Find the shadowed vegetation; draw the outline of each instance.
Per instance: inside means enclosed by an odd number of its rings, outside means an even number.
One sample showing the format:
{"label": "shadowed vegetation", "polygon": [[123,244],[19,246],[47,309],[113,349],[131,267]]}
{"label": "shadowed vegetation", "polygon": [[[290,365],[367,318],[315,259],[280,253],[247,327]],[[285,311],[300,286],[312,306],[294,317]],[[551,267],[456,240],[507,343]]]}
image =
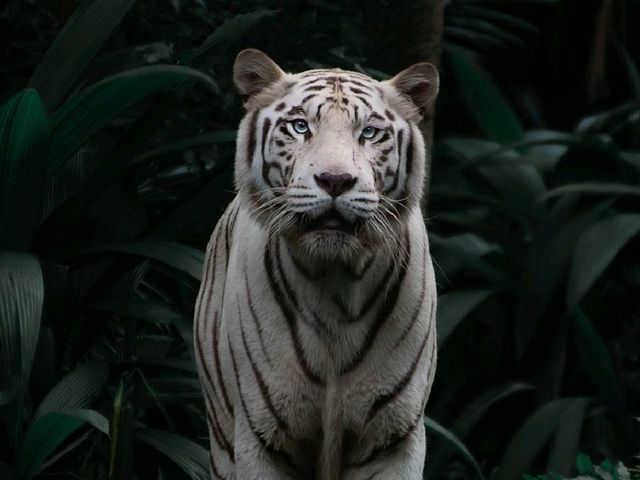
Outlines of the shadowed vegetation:
{"label": "shadowed vegetation", "polygon": [[[439,288],[438,329],[440,356],[436,381],[427,408],[428,452],[425,478],[446,480],[544,478],[624,478],[620,460],[637,479],[640,447],[640,110],[640,4],[634,0],[542,0],[514,1],[451,0],[444,3],[444,25],[438,23],[436,3],[418,0],[354,2],[131,0],[10,0],[0,13],[0,291],[0,479],[208,479],[206,418],[192,355],[191,324],[205,245],[219,215],[233,196],[232,167],[236,127],[243,109],[229,78],[235,53],[246,46],[263,49],[289,71],[332,65],[384,78],[414,61],[442,53],[440,63],[442,91],[436,111],[428,206],[425,213]],[[424,34],[442,28],[443,37]]]}

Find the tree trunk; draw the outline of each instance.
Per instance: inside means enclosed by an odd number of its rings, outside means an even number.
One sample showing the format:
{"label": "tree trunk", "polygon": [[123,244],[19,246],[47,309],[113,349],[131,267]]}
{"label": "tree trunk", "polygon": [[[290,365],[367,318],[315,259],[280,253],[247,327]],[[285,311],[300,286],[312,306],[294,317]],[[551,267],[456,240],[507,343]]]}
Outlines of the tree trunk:
{"label": "tree trunk", "polygon": [[[444,0],[398,0],[390,3],[394,7],[374,13],[370,19],[371,30],[369,36],[372,46],[368,56],[373,60],[374,66],[390,74],[394,74],[416,62],[427,61],[439,67],[442,43]],[[433,139],[433,133],[434,111],[426,112],[421,128],[425,139],[428,154],[424,205],[426,204],[430,174],[430,162]]]}

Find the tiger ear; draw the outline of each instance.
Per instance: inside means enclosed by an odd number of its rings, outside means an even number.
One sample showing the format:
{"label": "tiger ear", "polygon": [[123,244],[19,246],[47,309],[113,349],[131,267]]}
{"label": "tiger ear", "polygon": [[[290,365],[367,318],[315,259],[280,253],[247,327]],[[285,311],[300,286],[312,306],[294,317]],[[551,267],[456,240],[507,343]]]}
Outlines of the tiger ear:
{"label": "tiger ear", "polygon": [[413,65],[402,71],[390,80],[389,83],[411,100],[411,101],[419,110],[421,117],[432,107],[439,90],[439,77],[437,69],[431,63],[421,62]]}
{"label": "tiger ear", "polygon": [[251,97],[259,93],[282,78],[285,74],[275,62],[271,58],[261,51],[256,49],[244,49],[236,57],[233,69],[233,77],[234,83],[241,94]]}

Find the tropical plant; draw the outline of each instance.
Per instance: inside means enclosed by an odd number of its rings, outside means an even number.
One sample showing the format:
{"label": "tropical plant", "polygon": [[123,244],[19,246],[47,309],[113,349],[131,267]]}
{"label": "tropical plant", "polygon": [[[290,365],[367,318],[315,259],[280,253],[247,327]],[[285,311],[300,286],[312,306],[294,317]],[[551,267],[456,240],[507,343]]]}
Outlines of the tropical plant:
{"label": "tropical plant", "polygon": [[[213,77],[196,68],[203,60],[214,61],[251,26],[271,13],[265,10],[233,17],[203,39],[200,46],[179,52],[179,64],[156,64],[157,58],[144,57],[129,68],[95,77],[96,54],[133,4],[133,0],[82,1],[41,61],[26,88],[12,95],[0,108],[0,247],[0,362],[2,366],[0,378],[0,478],[32,479],[41,474],[62,478],[157,478],[163,472],[171,478],[207,478],[208,454],[200,442],[206,432],[199,386],[192,358],[191,317],[201,271],[203,252],[177,241],[211,230],[228,196],[232,131],[220,129],[161,144],[152,136],[176,126],[169,124],[183,103],[222,97]],[[154,458],[152,470],[141,459]],[[186,162],[181,153],[186,150],[193,152]],[[145,453],[136,462],[133,451]]]}
{"label": "tropical plant", "polygon": [[[638,476],[633,476],[622,462],[614,463],[607,459],[603,460],[599,465],[594,465],[589,456],[582,453],[578,455],[576,462],[576,467],[578,475],[574,480],[636,480]],[[555,473],[548,473],[550,474],[536,476],[524,475],[522,480],[562,480],[565,478]]]}
{"label": "tropical plant", "polygon": [[[10,0],[0,30],[23,35],[21,42],[7,41],[0,107],[0,346],[0,478],[172,479],[208,477],[206,423],[191,351],[191,319],[206,239],[232,194],[233,142],[241,105],[231,86],[229,73],[234,51],[244,45],[262,48],[291,70],[327,65],[355,69],[382,79],[395,59],[381,57],[370,41],[375,25],[390,15],[389,2],[376,0],[363,12],[360,2],[278,1],[279,15],[269,1],[236,2],[128,0],[61,1],[55,16],[47,3]],[[633,473],[640,447],[637,420],[640,402],[638,353],[640,266],[638,254],[640,84],[632,29],[621,36],[630,51],[616,46],[618,65],[627,75],[615,85],[620,92],[594,114],[581,105],[543,121],[541,104],[555,115],[558,107],[505,85],[518,73],[511,66],[529,44],[540,41],[539,12],[559,11],[573,19],[571,2],[538,0],[519,1],[517,10],[500,0],[453,0],[445,3],[441,101],[438,110],[429,203],[426,214],[440,291],[438,318],[440,364],[425,423],[429,436],[427,479],[515,479],[527,472],[550,472],[567,477],[583,472],[572,468],[579,450],[598,460],[624,461]],[[584,118],[569,132],[562,122]],[[545,33],[556,52],[559,35]]]}
{"label": "tropical plant", "polygon": [[[629,129],[636,129],[640,103],[633,102],[581,120],[573,133],[546,130],[525,131],[498,89],[469,52],[450,48],[447,53],[459,89],[472,115],[485,132],[486,139],[443,137],[436,146],[429,212],[432,252],[442,291],[439,299],[438,326],[441,359],[429,411],[479,458],[493,459],[497,467],[490,478],[515,479],[536,465],[546,465],[546,470],[569,477],[579,448],[618,458],[633,454],[640,447],[638,426],[624,392],[633,390],[633,372],[616,371],[613,365],[625,365],[635,355],[625,343],[625,326],[637,322],[637,309],[629,308],[638,289],[638,249],[631,246],[640,229],[639,167],[637,151],[624,149]],[[451,449],[434,441],[424,478],[438,478],[451,458]],[[510,418],[501,418],[500,409],[509,410]],[[637,75],[634,65],[630,64],[631,78]]]}

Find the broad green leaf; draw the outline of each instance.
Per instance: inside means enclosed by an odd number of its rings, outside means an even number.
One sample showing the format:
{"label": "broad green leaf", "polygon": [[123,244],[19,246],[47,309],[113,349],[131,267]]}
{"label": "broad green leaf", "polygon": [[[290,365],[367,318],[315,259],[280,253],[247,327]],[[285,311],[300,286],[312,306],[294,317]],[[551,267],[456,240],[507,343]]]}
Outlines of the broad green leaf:
{"label": "broad green leaf", "polygon": [[511,146],[513,148],[523,152],[520,163],[532,165],[542,172],[551,172],[562,157],[567,152],[568,148],[582,141],[580,137],[574,134],[552,130],[531,130],[525,132],[525,140]]}
{"label": "broad green leaf", "polygon": [[511,480],[519,478],[526,472],[551,438],[557,428],[559,420],[569,408],[582,399],[555,399],[538,408],[524,423],[509,442],[493,480]]}
{"label": "broad green leaf", "polygon": [[107,364],[101,361],[92,361],[78,367],[64,377],[61,381],[57,383],[45,397],[40,404],[34,416],[34,421],[50,413],[58,413],[73,409],[81,409],[87,407],[90,403],[98,394],[102,392],[108,378],[109,370]]}
{"label": "broad green leaf", "polygon": [[545,200],[562,195],[578,193],[580,194],[603,195],[619,195],[640,196],[640,187],[630,185],[615,183],[617,184],[597,183],[579,183],[566,185],[550,190],[539,198],[539,201]]}
{"label": "broad green leaf", "polygon": [[61,412],[66,415],[72,417],[82,420],[104,434],[109,435],[109,420],[102,414],[96,410],[79,408],[73,408],[69,409],[66,409]]}
{"label": "broad green leaf", "polygon": [[584,296],[594,284],[625,244],[640,232],[640,214],[617,214],[599,221],[593,225],[581,235],[574,250],[568,285],[567,300],[569,313],[573,311],[578,305]]}
{"label": "broad green leaf", "polygon": [[44,107],[36,91],[32,89],[27,89],[11,97],[0,110],[0,248],[6,248],[26,250],[39,223],[44,193],[44,174],[46,169],[49,144],[49,125]]}
{"label": "broad green leaf", "polygon": [[454,152],[458,158],[462,157],[466,161],[479,158],[490,158],[496,156],[501,153],[506,153],[510,154],[510,159],[514,158],[514,153],[510,146],[504,147],[499,143],[491,140],[468,137],[462,137],[450,136],[438,141],[437,144],[438,147],[444,146]]}
{"label": "broad green leaf", "polygon": [[[109,423],[105,416],[94,410],[84,409],[70,409],[63,412],[56,412],[71,419],[77,419],[87,423],[107,435],[109,434]],[[40,471],[44,470],[72,451],[81,443],[88,438],[91,431],[87,431],[86,433],[70,443],[66,441],[66,446],[62,449],[57,449],[55,454],[48,456],[46,461],[42,462],[36,470]],[[69,428],[74,424],[70,421]],[[68,423],[64,422],[63,428]]]}
{"label": "broad green leaf", "polygon": [[535,147],[555,145],[562,146],[571,146],[583,140],[575,134],[560,131],[544,130],[532,130],[524,132],[523,139],[504,145],[494,141],[469,137],[462,137],[450,136],[438,141],[437,146],[444,145],[470,160],[473,167],[476,162],[484,162],[490,159],[503,155],[508,154],[504,159],[511,159],[517,164],[522,160],[522,156],[519,152],[522,150],[528,151]]}
{"label": "broad green leaf", "polygon": [[558,425],[548,458],[546,471],[560,474],[567,477],[572,474],[573,467],[580,443],[580,438],[586,411],[590,400],[584,398],[578,399],[567,408],[558,422]]}
{"label": "broad green leaf", "polygon": [[5,405],[23,388],[29,377],[33,361],[39,333],[44,293],[43,279],[39,262],[34,256],[0,251],[0,366],[0,405]]}
{"label": "broad green leaf", "polygon": [[594,473],[594,466],[589,456],[583,453],[578,453],[576,460],[577,473],[580,475],[589,475]]}
{"label": "broad green leaf", "polygon": [[59,105],[71,90],[92,59],[125,15],[134,4],[134,0],[83,0],[78,6],[40,62],[30,81],[29,85],[39,92],[48,111],[51,111]]}
{"label": "broad green leaf", "polygon": [[[97,134],[87,143],[86,148],[80,150],[69,159],[58,171],[47,178],[45,193],[41,218],[44,224],[46,220],[59,207],[84,185],[86,185],[88,179],[98,163],[95,153],[96,152],[95,145],[100,145]],[[50,168],[48,164],[44,172]]]}
{"label": "broad green leaf", "polygon": [[[522,281],[518,291],[518,303],[516,313],[516,357],[521,358],[530,340],[534,335],[540,323],[547,313],[553,298],[560,288],[564,289],[576,243],[584,231],[588,228],[605,212],[612,206],[612,200],[607,200],[580,212],[576,212],[576,199],[571,196],[561,198],[535,233],[524,266]],[[553,338],[554,342],[563,343],[563,338]],[[560,324],[556,322],[557,327],[561,328]]]}
{"label": "broad green leaf", "polygon": [[218,56],[225,52],[235,41],[239,39],[248,31],[265,18],[273,16],[275,12],[274,10],[256,10],[256,11],[235,16],[226,20],[208,36],[198,48],[186,57],[185,63],[190,64],[201,64],[207,67]]}
{"label": "broad green leaf", "polygon": [[40,471],[43,465],[53,452],[77,430],[85,423],[83,420],[65,415],[56,413],[51,413],[41,417],[29,428],[24,441],[18,453],[17,461],[18,465],[19,478],[25,480],[30,480]]}
{"label": "broad green leaf", "polygon": [[89,438],[92,432],[91,430],[88,430],[80,435],[76,435],[74,439],[70,441],[64,443],[63,447],[58,449],[44,462],[39,466],[39,471],[43,471],[45,470],[68,454],[77,448],[78,446]]}
{"label": "broad green leaf", "polygon": [[467,317],[471,312],[494,292],[494,290],[463,290],[456,292],[450,293],[439,296],[437,310],[437,330],[438,348],[442,346],[450,335],[463,319]]}
{"label": "broad green leaf", "polygon": [[133,163],[143,162],[174,153],[179,152],[186,151],[212,144],[223,143],[235,143],[237,134],[236,130],[224,130],[200,135],[167,144],[138,156],[134,159]]}
{"label": "broad green leaf", "polygon": [[625,410],[625,399],[605,345],[602,338],[589,319],[583,312],[577,311],[574,317],[573,331],[574,343],[585,376],[601,401],[614,411],[621,412]]}
{"label": "broad green leaf", "polygon": [[452,255],[457,255],[464,256],[465,260],[469,257],[481,257],[487,254],[497,252],[500,250],[497,245],[488,243],[483,237],[470,233],[448,236],[441,236],[435,233],[429,232],[430,244],[448,249],[452,252]]}
{"label": "broad green leaf", "polygon": [[201,280],[202,267],[204,259],[204,253],[197,249],[184,245],[173,242],[151,239],[141,240],[134,243],[93,248],[80,253],[76,257],[99,254],[123,254],[139,256],[153,259],[164,263],[178,270],[185,272],[197,280]]}
{"label": "broad green leaf", "polygon": [[[469,403],[459,417],[455,420],[451,426],[451,432],[456,435],[459,439],[463,440],[486,414],[493,407],[502,400],[518,393],[534,390],[532,386],[521,383],[515,383],[492,388],[474,401]],[[429,448],[428,460],[426,464],[425,478],[433,478],[440,472],[447,463],[450,455],[450,450],[440,447]]]}
{"label": "broad green leaf", "polygon": [[479,274],[490,284],[505,288],[511,287],[511,279],[502,271],[490,264],[483,256],[487,254],[501,251],[499,247],[488,243],[482,238],[473,234],[465,234],[442,237],[430,231],[429,235],[436,272],[441,269],[443,276],[454,275],[461,270],[469,270]]}
{"label": "broad green leaf", "polygon": [[151,429],[144,429],[136,432],[136,438],[150,445],[165,455],[183,470],[192,480],[205,480],[209,478],[209,454],[206,449],[192,441],[175,434]]}
{"label": "broad green leaf", "polygon": [[565,142],[559,143],[550,143],[537,145],[529,147],[523,161],[524,162],[533,166],[543,173],[552,172],[561,158],[567,153],[569,146],[574,143]]}
{"label": "broad green leaf", "polygon": [[53,174],[99,130],[127,108],[154,94],[164,91],[173,90],[190,82],[197,82],[213,89],[215,85],[209,77],[201,72],[184,66],[166,65],[156,65],[137,68],[107,78],[85,89],[68,99],[51,117],[51,151],[48,177]]}
{"label": "broad green leaf", "polygon": [[628,123],[633,117],[637,118],[639,106],[634,100],[623,104],[615,108],[583,118],[578,124],[575,130],[576,133],[586,136],[608,131],[613,131]]}
{"label": "broad green leaf", "polygon": [[475,470],[476,478],[484,479],[484,476],[480,467],[476,460],[463,443],[451,432],[431,418],[425,416],[424,420],[425,428],[436,435],[450,448],[457,453]]}
{"label": "broad green leaf", "polygon": [[533,130],[525,132],[524,140],[504,145],[491,141],[466,137],[447,137],[437,142],[436,146],[448,148],[461,162],[458,166],[445,171],[443,178],[458,175],[465,171],[478,166],[501,166],[505,165],[516,166],[530,165],[542,170],[551,170],[563,154],[567,151],[568,147],[576,144],[582,140],[576,135],[550,130]]}
{"label": "broad green leaf", "polygon": [[514,206],[523,211],[526,211],[535,216],[541,216],[543,212],[536,200],[547,191],[542,176],[537,169],[530,165],[518,164],[512,164],[493,166],[483,166],[476,170],[494,187],[506,204]]}
{"label": "broad green leaf", "polygon": [[501,91],[488,74],[477,62],[473,57],[471,53],[461,48],[449,47],[445,51],[449,59],[452,71],[462,96],[478,124],[488,138],[501,143],[512,143],[522,140],[524,136],[524,131],[517,118]]}
{"label": "broad green leaf", "polygon": [[494,195],[480,194],[466,190],[462,190],[450,187],[441,187],[437,188],[434,186],[430,195],[436,199],[447,199],[464,200],[468,201],[470,205],[481,205],[491,208],[496,211],[511,215],[526,220],[537,221],[536,214],[531,212],[528,208],[524,209],[519,205],[512,205],[506,202]]}
{"label": "broad green leaf", "polygon": [[573,144],[581,140],[581,138],[575,134],[557,130],[541,129],[536,129],[534,130],[527,130],[525,133],[525,138],[521,145],[522,146],[529,146],[550,144],[567,145]]}
{"label": "broad green leaf", "polygon": [[472,402],[468,404],[460,415],[455,421],[452,426],[452,431],[462,438],[469,434],[473,428],[491,408],[499,402],[513,395],[524,392],[530,392],[534,389],[531,385],[520,383],[513,383],[492,388]]}

